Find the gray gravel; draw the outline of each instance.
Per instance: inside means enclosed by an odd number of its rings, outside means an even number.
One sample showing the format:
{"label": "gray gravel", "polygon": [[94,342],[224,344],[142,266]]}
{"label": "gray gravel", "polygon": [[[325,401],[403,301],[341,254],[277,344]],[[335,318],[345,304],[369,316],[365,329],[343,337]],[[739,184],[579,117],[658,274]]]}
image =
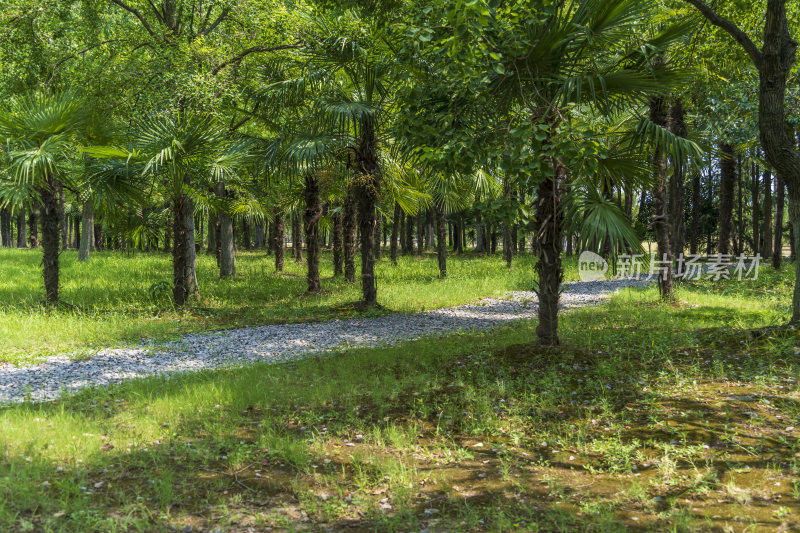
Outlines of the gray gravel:
{"label": "gray gravel", "polygon": [[[401,341],[465,330],[482,330],[513,321],[535,317],[537,311],[536,294],[528,292],[508,293],[507,299],[485,299],[469,305],[412,314],[394,314],[375,318],[336,320],[326,322],[289,324],[252,327],[200,334],[185,335],[179,340],[159,346],[157,350],[143,345],[132,348],[102,349],[89,359],[73,360],[66,355],[49,357],[43,363],[27,366],[0,364],[0,403],[20,402],[27,398],[36,401],[54,400],[61,396],[87,387],[106,386],[132,378],[243,365],[258,361],[278,363],[346,347],[387,345]],[[564,283],[561,305],[564,309],[598,304],[619,288],[646,285],[648,281],[634,280],[616,280]]]}

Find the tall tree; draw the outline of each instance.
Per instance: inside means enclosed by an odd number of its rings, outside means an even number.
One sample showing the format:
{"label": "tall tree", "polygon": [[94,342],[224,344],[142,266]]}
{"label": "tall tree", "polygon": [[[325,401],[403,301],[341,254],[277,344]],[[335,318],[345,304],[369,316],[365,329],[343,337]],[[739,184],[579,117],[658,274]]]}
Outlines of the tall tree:
{"label": "tall tree", "polygon": [[[800,152],[787,128],[785,107],[786,87],[796,59],[797,41],[792,37],[787,16],[787,0],[767,0],[764,20],[763,43],[761,50],[738,25],[723,16],[701,0],[684,0],[694,6],[709,21],[729,34],[746,52],[759,74],[759,131],[766,158],[775,170],[785,181],[789,192],[790,220],[794,230],[795,247],[800,246]],[[800,324],[800,261],[798,261],[792,307],[791,324]]]}

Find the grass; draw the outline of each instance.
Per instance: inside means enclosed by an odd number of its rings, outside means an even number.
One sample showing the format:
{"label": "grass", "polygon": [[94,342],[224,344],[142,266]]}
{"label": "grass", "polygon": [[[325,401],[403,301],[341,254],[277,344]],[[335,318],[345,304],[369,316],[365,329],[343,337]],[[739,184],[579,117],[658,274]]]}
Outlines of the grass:
{"label": "grass", "polygon": [[561,320],[562,349],[545,349],[532,346],[532,323],[521,323],[489,332],[423,340],[385,349],[355,349],[316,359],[129,382],[109,389],[86,391],[57,402],[4,407],[0,413],[0,531],[167,531],[191,527],[196,531],[286,530],[429,531],[788,531],[800,528],[800,387],[800,341],[797,330],[768,328],[785,321],[792,280],[787,266],[782,274],[765,269],[757,282],[697,283],[680,286],[676,305],[659,305],[655,289],[625,290],[604,306],[574,310]]}
{"label": "grass", "polygon": [[[360,299],[359,285],[345,282],[342,277],[333,278],[331,255],[324,252],[321,261],[323,293],[317,296],[305,296],[305,266],[286,258],[286,272],[274,273],[274,259],[263,252],[240,252],[237,257],[237,278],[220,280],[214,257],[199,254],[197,268],[202,298],[180,311],[172,307],[170,297],[171,264],[169,255],[161,253],[138,253],[130,255],[108,252],[94,253],[88,263],[77,262],[77,251],[67,251],[61,254],[61,306],[54,310],[44,305],[40,266],[41,251],[0,248],[0,362],[26,363],[48,355],[71,351],[74,357],[82,357],[101,347],[138,343],[143,339],[166,340],[184,333],[261,324],[322,320],[359,315],[358,311],[348,304]],[[530,255],[519,256],[511,269],[506,269],[499,254],[493,257],[466,255],[448,259],[448,279],[440,280],[435,255],[401,257],[396,268],[385,258],[377,267],[378,298],[387,312],[412,312],[467,303],[481,297],[499,296],[510,290],[530,290],[534,277],[534,258]],[[576,261],[568,261],[566,279],[577,279]]]}

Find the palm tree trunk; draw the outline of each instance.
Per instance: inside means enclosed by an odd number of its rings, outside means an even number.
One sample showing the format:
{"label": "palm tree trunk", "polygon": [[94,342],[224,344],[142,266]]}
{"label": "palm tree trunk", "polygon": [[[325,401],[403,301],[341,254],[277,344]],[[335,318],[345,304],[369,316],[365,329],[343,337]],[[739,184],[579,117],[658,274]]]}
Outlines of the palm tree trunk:
{"label": "palm tree trunk", "polygon": [[[680,158],[673,160],[673,173],[670,177],[669,184],[669,203],[668,212],[671,219],[671,232],[672,256],[676,257],[684,253],[685,244],[684,215],[685,196],[684,191],[684,161]],[[671,132],[677,136],[685,138],[687,134],[687,126],[685,120],[685,112],[682,106],[681,100],[677,97],[670,107],[669,127]]]}
{"label": "palm tree trunk", "polygon": [[720,236],[719,249],[720,254],[727,255],[731,253],[730,243],[733,230],[733,213],[734,193],[736,173],[736,163],[734,146],[728,143],[722,142],[720,146],[721,157],[720,166],[721,177],[720,182],[719,227]]}
{"label": "palm tree trunk", "polygon": [[278,205],[273,208],[273,219],[275,226],[275,241],[274,245],[275,253],[275,268],[276,272],[282,272],[284,269],[284,251],[285,229],[285,219],[282,210]]}
{"label": "palm tree trunk", "polygon": [[251,226],[250,221],[248,216],[242,216],[242,231],[243,243],[245,250],[250,250],[252,246],[251,237]]}
{"label": "palm tree trunk", "polygon": [[446,243],[447,221],[446,216],[443,208],[437,207],[435,211],[436,213],[436,238],[438,265],[440,272],[440,278],[445,279],[447,276],[447,268],[446,264],[447,260],[447,241]]}
{"label": "palm tree trunk", "polygon": [[20,211],[17,216],[17,248],[27,248],[26,239],[26,230],[25,215],[25,211],[21,210]]}
{"label": "palm tree trunk", "polygon": [[321,289],[319,269],[319,221],[322,215],[322,210],[319,187],[316,177],[308,173],[305,177],[305,188],[304,192],[306,208],[305,211],[305,234],[307,253],[307,293],[319,293]]}
{"label": "palm tree trunk", "polygon": [[38,236],[38,218],[37,211],[35,208],[30,211],[28,219],[29,232],[29,243],[30,247],[35,249],[39,247]]}
{"label": "palm tree trunk", "polygon": [[303,259],[302,250],[302,236],[301,217],[296,213],[292,215],[292,255],[294,260],[299,263],[302,263]]}
{"label": "palm tree trunk", "polygon": [[59,184],[59,191],[58,195],[61,215],[62,219],[60,223],[61,225],[61,237],[62,241],[61,246],[65,251],[68,247],[68,230],[67,221],[65,215],[65,194],[63,188]]}
{"label": "palm tree trunk", "polygon": [[210,213],[209,220],[207,226],[207,248],[206,253],[209,255],[216,255],[217,245],[216,235],[217,237],[218,215],[215,213]]}
{"label": "palm tree trunk", "polygon": [[783,218],[785,206],[785,185],[781,176],[776,176],[776,207],[774,223],[774,243],[772,259],[772,267],[777,270],[781,268],[783,243]]}
{"label": "palm tree trunk", "polygon": [[57,303],[59,296],[59,277],[60,273],[59,264],[59,245],[62,238],[61,225],[63,220],[62,205],[60,198],[58,185],[52,176],[48,175],[39,191],[42,201],[42,237],[43,259],[43,276],[47,303]]}
{"label": "palm tree trunk", "polygon": [[424,251],[424,220],[422,210],[418,210],[416,217],[416,243],[417,255],[423,255]]}
{"label": "palm tree trunk", "polygon": [[0,208],[0,244],[5,247],[12,247],[11,230],[11,217],[10,210],[7,206]]}
{"label": "palm tree trunk", "polygon": [[91,202],[87,200],[83,203],[82,221],[83,231],[80,242],[78,257],[78,261],[88,261],[93,239],[92,231],[94,226],[94,216]]}
{"label": "palm tree trunk", "polygon": [[560,343],[558,335],[558,319],[559,291],[562,278],[561,260],[562,224],[563,215],[561,207],[561,199],[560,182],[565,172],[560,163],[554,162],[554,176],[543,180],[539,183],[536,210],[537,227],[535,237],[538,259],[536,266],[539,282],[538,292],[539,306],[538,313],[539,323],[536,329],[539,344],[554,346]]}
{"label": "palm tree trunk", "polygon": [[351,282],[355,282],[355,261],[357,213],[356,208],[355,185],[351,183],[348,187],[343,212],[343,249],[345,277],[346,281]]}
{"label": "palm tree trunk", "polygon": [[[662,261],[659,271],[659,290],[662,300],[669,301],[673,298],[672,285],[672,252],[670,242],[670,219],[668,211],[667,194],[667,161],[662,149],[657,147],[654,154],[655,174],[655,181],[652,193],[654,208],[653,221],[658,247],[658,261]],[[666,125],[666,114],[664,98],[659,97],[651,99],[650,108],[650,118],[654,123],[662,126]]]}
{"label": "palm tree trunk", "polygon": [[[235,276],[236,272],[235,265],[235,257],[233,227],[233,222],[229,213],[223,209],[219,211],[220,229],[220,260],[219,265],[220,277],[228,277]],[[218,182],[215,187],[215,193],[220,200],[226,196],[225,186],[222,182]]]}
{"label": "palm tree trunk", "polygon": [[380,194],[381,176],[375,134],[371,123],[363,126],[358,152],[359,156],[357,182],[358,209],[361,243],[361,261],[362,305],[368,307],[377,305],[377,284],[374,270],[375,264],[374,252],[375,244],[376,203]]}
{"label": "palm tree trunk", "polygon": [[383,215],[379,213],[376,217],[374,235],[374,239],[375,245],[374,254],[375,260],[380,260],[382,255],[381,237],[383,222]]}
{"label": "palm tree trunk", "polygon": [[485,247],[484,240],[484,228],[482,223],[480,211],[476,209],[475,216],[476,246],[475,251],[480,253],[484,252]]}
{"label": "palm tree trunk", "polygon": [[409,214],[406,217],[406,245],[405,249],[408,254],[413,254],[414,250],[414,219],[413,215]]}
{"label": "palm tree trunk", "polygon": [[393,264],[397,265],[398,247],[398,235],[403,214],[399,203],[395,202],[393,221],[390,240],[390,257]]}
{"label": "palm tree trunk", "polygon": [[341,208],[336,213],[332,215],[333,228],[332,229],[333,233],[332,237],[333,241],[333,254],[334,276],[342,275],[343,271],[343,235],[342,220],[343,216]]}

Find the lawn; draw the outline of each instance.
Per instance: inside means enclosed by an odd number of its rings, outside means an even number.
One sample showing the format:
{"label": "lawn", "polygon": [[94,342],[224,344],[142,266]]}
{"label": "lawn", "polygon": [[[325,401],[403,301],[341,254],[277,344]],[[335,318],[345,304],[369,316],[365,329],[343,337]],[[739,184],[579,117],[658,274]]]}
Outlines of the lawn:
{"label": "lawn", "polygon": [[0,411],[0,531],[241,531],[245,530],[452,531],[790,531],[800,526],[800,344],[797,330],[770,328],[786,320],[792,280],[788,264],[782,274],[765,267],[758,281],[684,284],[678,288],[675,305],[659,305],[655,288],[622,291],[601,307],[577,309],[563,316],[561,349],[533,347],[532,323],[520,323],[490,332],[416,341],[385,349],[354,349],[321,358],[131,382],[46,404],[7,406]]}
{"label": "lawn", "polygon": [[[74,357],[84,357],[96,348],[135,343],[145,339],[165,340],[182,333],[272,323],[323,320],[354,316],[361,313],[349,304],[360,298],[359,283],[351,284],[333,276],[331,254],[323,253],[321,263],[323,295],[306,296],[305,267],[287,257],[285,273],[274,272],[274,259],[263,252],[240,252],[237,256],[237,277],[221,281],[214,258],[203,253],[198,256],[197,267],[201,298],[182,310],[174,309],[170,300],[171,264],[169,255],[161,253],[122,254],[118,252],[94,253],[88,263],[77,262],[77,251],[66,251],[61,254],[61,305],[56,309],[45,306],[41,272],[41,251],[0,248],[0,362],[25,363],[53,353],[72,352]],[[422,257],[413,256],[401,257],[396,267],[386,258],[377,265],[379,300],[385,310],[370,312],[410,312],[462,304],[484,297],[499,296],[510,290],[530,290],[533,284],[535,259],[531,254],[517,257],[511,269],[506,269],[500,254],[490,257],[471,255],[451,256],[448,261],[448,279],[439,279],[435,254]],[[566,261],[566,279],[577,279],[576,261]]]}

